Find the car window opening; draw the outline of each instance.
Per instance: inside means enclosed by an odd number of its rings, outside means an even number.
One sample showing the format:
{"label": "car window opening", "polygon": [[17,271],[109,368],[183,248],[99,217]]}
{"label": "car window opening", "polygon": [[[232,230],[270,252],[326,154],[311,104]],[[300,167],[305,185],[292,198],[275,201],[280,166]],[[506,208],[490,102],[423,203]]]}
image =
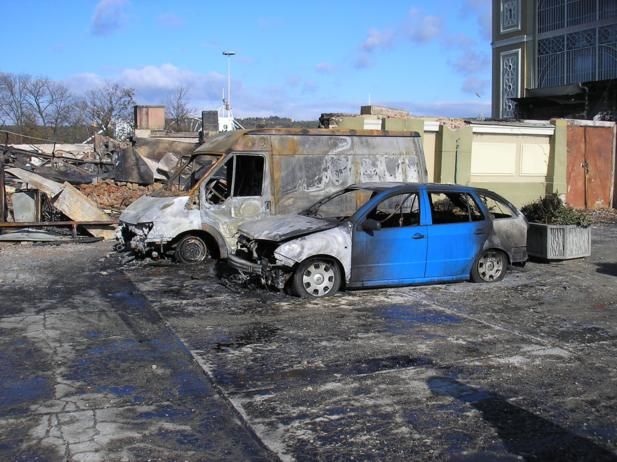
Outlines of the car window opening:
{"label": "car window opening", "polygon": [[327,197],[319,201],[309,208],[300,214],[317,218],[334,219],[341,221],[350,217],[373,197],[377,194],[374,190],[355,189],[346,189]]}
{"label": "car window opening", "polygon": [[165,186],[165,190],[176,191],[188,191],[199,182],[199,180],[208,174],[220,156],[210,155],[197,155],[195,156],[189,156],[182,158],[175,170],[171,175],[169,180]]}
{"label": "car window opening", "polygon": [[480,194],[480,197],[490,214],[492,218],[497,219],[511,218],[515,216],[514,212],[509,205],[502,201],[494,197],[484,194]]}
{"label": "car window opening", "polygon": [[233,184],[233,197],[250,197],[261,196],[263,184],[264,166],[265,162],[263,156],[254,156],[238,155],[229,159],[214,172],[210,179],[205,183],[204,188],[206,201],[212,204],[218,204],[230,197],[232,191],[231,186]]}
{"label": "car window opening", "polygon": [[420,224],[420,215],[418,193],[404,193],[387,198],[379,203],[367,216],[367,218],[376,220],[381,224],[381,228],[392,228],[399,227],[416,226]]}
{"label": "car window opening", "polygon": [[432,224],[446,224],[459,223],[473,221],[482,221],[484,217],[477,204],[471,195],[465,193],[439,192],[429,192],[432,217]]}
{"label": "car window opening", "polygon": [[234,197],[244,197],[261,196],[262,191],[264,168],[264,158],[261,156],[246,156],[240,155],[236,157],[235,167],[236,173],[234,184]]}

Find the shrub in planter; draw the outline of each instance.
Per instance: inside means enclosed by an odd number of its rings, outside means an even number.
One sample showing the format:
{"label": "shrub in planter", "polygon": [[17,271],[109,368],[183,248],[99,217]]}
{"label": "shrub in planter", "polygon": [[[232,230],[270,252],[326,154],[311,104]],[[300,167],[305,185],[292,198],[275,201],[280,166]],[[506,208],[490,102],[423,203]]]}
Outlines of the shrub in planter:
{"label": "shrub in planter", "polygon": [[585,257],[591,255],[591,230],[589,217],[583,212],[567,206],[562,202],[558,195],[553,193],[525,206],[521,210],[530,223],[527,235],[527,249],[530,256],[551,260],[552,259],[558,260]]}

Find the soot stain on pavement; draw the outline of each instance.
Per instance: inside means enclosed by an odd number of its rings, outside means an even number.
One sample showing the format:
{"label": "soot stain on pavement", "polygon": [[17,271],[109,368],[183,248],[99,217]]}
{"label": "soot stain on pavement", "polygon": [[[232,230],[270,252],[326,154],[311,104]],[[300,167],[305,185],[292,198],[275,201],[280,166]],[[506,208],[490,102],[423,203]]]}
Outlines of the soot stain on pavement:
{"label": "soot stain on pavement", "polygon": [[617,461],[617,456],[589,439],[580,436],[548,420],[510,403],[502,396],[485,390],[467,385],[457,380],[448,377],[434,376],[427,380],[428,387],[435,395],[448,396],[456,400],[467,404],[480,412],[483,419],[495,429],[507,449],[510,453],[519,455],[526,460],[543,461],[579,461],[583,460],[594,461]]}
{"label": "soot stain on pavement", "polygon": [[25,338],[15,338],[0,342],[0,377],[4,378],[0,382],[0,416],[25,414],[32,405],[44,401],[53,397],[54,387],[52,381],[50,361],[49,355],[36,346],[33,342]]}
{"label": "soot stain on pavement", "polygon": [[280,329],[281,328],[264,323],[259,322],[249,326],[231,340],[229,341],[218,342],[213,348],[218,351],[229,349],[241,348],[246,346],[258,344],[265,344],[270,343]]}

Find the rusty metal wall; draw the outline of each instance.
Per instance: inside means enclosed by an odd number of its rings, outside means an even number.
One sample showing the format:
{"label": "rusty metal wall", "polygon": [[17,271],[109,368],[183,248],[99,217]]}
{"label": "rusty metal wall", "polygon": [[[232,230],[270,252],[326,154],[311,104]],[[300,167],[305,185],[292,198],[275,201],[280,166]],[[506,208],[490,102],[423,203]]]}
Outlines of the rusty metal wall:
{"label": "rusty metal wall", "polygon": [[569,205],[579,208],[600,208],[613,206],[613,191],[615,183],[614,165],[615,161],[615,152],[614,127],[583,125],[572,123],[568,125],[567,148],[567,188],[566,200]]}

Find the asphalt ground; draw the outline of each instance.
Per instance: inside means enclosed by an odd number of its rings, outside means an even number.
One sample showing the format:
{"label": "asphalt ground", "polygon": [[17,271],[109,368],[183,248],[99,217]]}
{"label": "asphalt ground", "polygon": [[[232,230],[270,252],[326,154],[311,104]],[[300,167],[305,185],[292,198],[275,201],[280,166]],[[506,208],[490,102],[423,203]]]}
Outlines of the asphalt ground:
{"label": "asphalt ground", "polygon": [[0,460],[561,460],[617,460],[617,225],[594,225],[593,246],[591,258],[553,263],[530,262],[524,269],[513,268],[502,282],[491,284],[464,283],[345,292],[328,299],[306,301],[233,280],[222,265],[183,266],[164,262],[126,263],[105,243],[56,246],[2,246],[0,254]]}

